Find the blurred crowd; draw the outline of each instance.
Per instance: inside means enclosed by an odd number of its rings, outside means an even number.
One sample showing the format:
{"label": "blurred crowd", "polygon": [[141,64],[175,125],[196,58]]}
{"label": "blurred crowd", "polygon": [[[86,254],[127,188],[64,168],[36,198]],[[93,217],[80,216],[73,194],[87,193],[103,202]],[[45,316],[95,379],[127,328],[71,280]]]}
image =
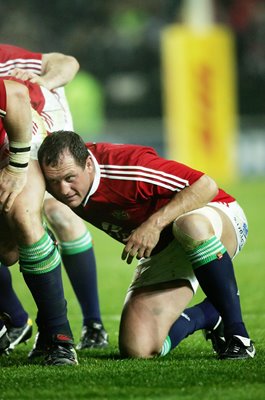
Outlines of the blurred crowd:
{"label": "blurred crowd", "polygon": [[[3,16],[0,28],[1,42],[23,46],[35,51],[49,52],[55,50],[74,55],[79,60],[82,69],[90,74],[104,88],[106,113],[109,118],[145,117],[154,118],[162,115],[160,73],[160,32],[168,23],[180,23],[181,0],[89,0],[77,0],[73,2],[62,0],[51,1],[31,0],[10,0],[0,4],[1,15]],[[216,21],[230,27],[235,34],[238,84],[239,111],[241,115],[263,115],[265,100],[264,82],[265,78],[265,4],[263,0],[213,0]]]}

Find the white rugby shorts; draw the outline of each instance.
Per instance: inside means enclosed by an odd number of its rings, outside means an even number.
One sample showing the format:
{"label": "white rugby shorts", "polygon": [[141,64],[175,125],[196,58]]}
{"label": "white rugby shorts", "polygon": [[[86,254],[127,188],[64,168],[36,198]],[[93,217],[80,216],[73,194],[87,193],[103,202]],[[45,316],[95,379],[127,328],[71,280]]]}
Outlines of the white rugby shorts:
{"label": "white rugby shorts", "polygon": [[[198,287],[198,282],[194,274],[191,264],[187,258],[185,252],[174,238],[166,248],[159,253],[146,259],[142,258],[137,265],[133,279],[128,289],[129,292],[134,289],[161,283],[168,282],[180,279],[189,281],[195,294]],[[240,205],[236,201],[228,204],[216,202],[212,202],[202,208],[194,210],[188,213],[200,213],[208,217],[212,224],[216,237],[220,239],[222,232],[222,225],[220,216],[213,208],[217,208],[223,211],[229,218],[235,230],[237,241],[237,245],[236,256],[242,248],[246,241],[248,230],[248,225],[246,217]]]}

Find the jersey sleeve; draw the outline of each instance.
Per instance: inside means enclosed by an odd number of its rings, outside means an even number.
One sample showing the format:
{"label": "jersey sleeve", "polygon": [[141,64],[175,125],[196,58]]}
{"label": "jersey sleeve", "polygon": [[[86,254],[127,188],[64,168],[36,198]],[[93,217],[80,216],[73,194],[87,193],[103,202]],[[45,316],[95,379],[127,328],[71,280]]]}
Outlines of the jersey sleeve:
{"label": "jersey sleeve", "polygon": [[0,44],[0,76],[8,75],[12,69],[16,68],[20,68],[25,69],[38,75],[42,74],[41,73],[42,61],[42,54],[38,52],[33,52],[23,48],[11,45]]}
{"label": "jersey sleeve", "polygon": [[[172,160],[168,160],[160,157],[150,147],[150,150],[144,153],[140,159],[143,166],[147,169],[148,177],[138,182],[138,193],[143,198],[152,196],[160,198],[172,198],[172,191],[176,193],[191,185],[199,179],[204,173],[198,170],[192,168],[184,164]],[[219,188],[216,196],[211,201],[229,203],[235,201],[235,198],[220,188]]]}
{"label": "jersey sleeve", "polygon": [[138,192],[143,198],[153,196],[165,198],[172,198],[172,192],[176,193],[191,185],[199,179],[204,173],[181,163],[163,158],[158,156],[154,150],[150,148],[149,150],[145,151],[139,159],[140,163],[139,168]]}
{"label": "jersey sleeve", "polygon": [[[146,201],[152,199],[156,201],[160,198],[162,202],[166,199],[170,199],[173,195],[190,186],[203,176],[205,173],[173,160],[168,160],[159,156],[155,150],[151,147],[136,145],[101,143],[86,143],[87,147],[94,154],[100,165],[101,171],[105,177],[112,180],[107,184],[115,186],[114,189],[127,199],[130,202]],[[232,202],[234,198],[220,189],[217,195],[212,201]]]}

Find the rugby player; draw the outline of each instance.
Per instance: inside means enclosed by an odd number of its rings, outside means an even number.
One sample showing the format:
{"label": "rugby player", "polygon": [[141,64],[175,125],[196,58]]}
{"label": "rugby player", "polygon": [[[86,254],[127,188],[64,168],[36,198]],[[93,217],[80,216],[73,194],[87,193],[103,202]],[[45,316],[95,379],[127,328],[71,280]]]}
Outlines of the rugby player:
{"label": "rugby player", "polygon": [[[108,335],[103,325],[100,310],[97,282],[96,262],[91,235],[82,220],[75,215],[70,209],[46,194],[44,202],[44,211],[50,225],[54,231],[59,242],[61,255],[63,263],[80,305],[83,319],[81,339],[77,346],[79,350],[87,348],[105,348],[108,344]],[[73,79],[79,68],[79,64],[74,57],[58,53],[37,53],[16,46],[5,44],[0,44],[0,76],[10,75],[24,80],[28,80],[52,91],[64,110],[63,120],[60,129],[73,129],[73,123],[63,86]],[[8,323],[8,331],[11,338],[11,348],[28,339],[32,330],[32,323],[12,288],[11,274],[3,265],[0,269],[0,288],[5,287],[6,298],[0,297],[0,310],[5,311],[5,319]],[[44,350],[44,339],[38,334],[33,350],[29,354],[30,358],[41,355]],[[43,112],[41,116],[47,121],[47,115]],[[53,96],[48,97],[53,102]]]}
{"label": "rugby player", "polygon": [[[39,85],[33,83],[21,81],[11,77],[0,78],[0,106],[1,112],[0,131],[0,261],[5,265],[10,266],[19,261],[20,270],[38,308],[38,317],[45,329],[49,347],[46,354],[45,363],[49,365],[74,365],[78,363],[73,341],[73,337],[68,319],[61,274],[61,258],[56,244],[43,225],[42,218],[42,207],[45,190],[45,183],[36,158],[36,153],[39,145],[47,131],[39,113],[46,112],[50,124],[49,109],[45,109],[45,100]],[[6,336],[6,331],[1,334]]]}
{"label": "rugby player", "polygon": [[[254,358],[255,350],[242,318],[241,308],[232,260],[241,250],[246,242],[248,227],[244,212],[234,197],[219,188],[214,180],[202,172],[177,162],[159,157],[153,148],[143,146],[101,143],[84,143],[81,137],[73,132],[57,131],[44,139],[38,152],[38,159],[46,181],[46,188],[57,199],[70,207],[79,216],[125,245],[121,258],[130,264],[135,256],[139,261],[134,278],[128,290],[121,318],[119,340],[121,355],[128,357],[148,357],[167,354],[178,342],[179,328],[179,316],[195,319],[192,329],[209,329],[213,332],[221,316],[224,329],[225,346],[217,350],[219,359],[231,359]],[[186,308],[197,289],[198,281],[207,298],[192,314]]]}

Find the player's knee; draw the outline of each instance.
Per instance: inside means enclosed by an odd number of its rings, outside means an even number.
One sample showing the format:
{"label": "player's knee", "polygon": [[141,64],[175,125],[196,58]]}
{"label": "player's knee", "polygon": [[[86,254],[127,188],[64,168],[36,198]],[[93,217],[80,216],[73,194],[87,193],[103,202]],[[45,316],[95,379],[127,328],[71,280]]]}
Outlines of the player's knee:
{"label": "player's knee", "polygon": [[173,234],[185,251],[189,251],[196,248],[206,240],[208,240],[214,233],[213,227],[208,219],[202,214],[191,214],[185,215],[177,219],[173,224]]}
{"label": "player's knee", "polygon": [[23,204],[19,204],[19,206],[13,208],[9,216],[10,224],[13,228],[16,237],[20,237],[22,233],[26,236],[30,235],[31,230],[32,232],[32,227],[36,227],[41,225],[41,205],[39,208],[34,206],[33,207]]}
{"label": "player's knee", "polygon": [[45,200],[44,205],[44,212],[47,219],[49,223],[55,232],[57,237],[61,241],[71,241],[75,240],[85,234],[87,230],[83,220],[74,213],[70,208],[63,204],[52,198],[51,198]]}
{"label": "player's knee", "polygon": [[71,230],[71,220],[69,220],[68,214],[63,205],[60,204],[60,203],[53,199],[48,199],[50,200],[45,200],[44,205],[44,209],[45,215],[47,219],[50,224],[56,231],[56,232],[65,231]]}
{"label": "player's knee", "polygon": [[120,353],[122,357],[129,358],[151,358],[159,354],[161,349],[161,343],[158,343],[158,339],[156,335],[154,339],[153,334],[147,330],[141,328],[139,329],[133,329],[132,324],[129,330],[127,326],[123,331],[122,326],[120,330],[119,341],[119,347]]}
{"label": "player's knee", "polygon": [[153,357],[159,353],[163,343],[163,339],[157,325],[157,320],[154,316],[153,312],[149,309],[153,307],[149,302],[145,302],[145,296],[141,296],[141,290],[137,292],[137,290],[129,292],[126,298],[121,317],[119,333],[119,346],[120,352],[123,357],[136,358],[149,358]]}
{"label": "player's knee", "polygon": [[128,340],[125,342],[122,340],[119,341],[119,347],[120,353],[123,358],[151,358],[158,355],[160,352],[160,348],[156,348],[149,342],[142,340],[145,338],[139,338],[139,340],[129,341]]}

